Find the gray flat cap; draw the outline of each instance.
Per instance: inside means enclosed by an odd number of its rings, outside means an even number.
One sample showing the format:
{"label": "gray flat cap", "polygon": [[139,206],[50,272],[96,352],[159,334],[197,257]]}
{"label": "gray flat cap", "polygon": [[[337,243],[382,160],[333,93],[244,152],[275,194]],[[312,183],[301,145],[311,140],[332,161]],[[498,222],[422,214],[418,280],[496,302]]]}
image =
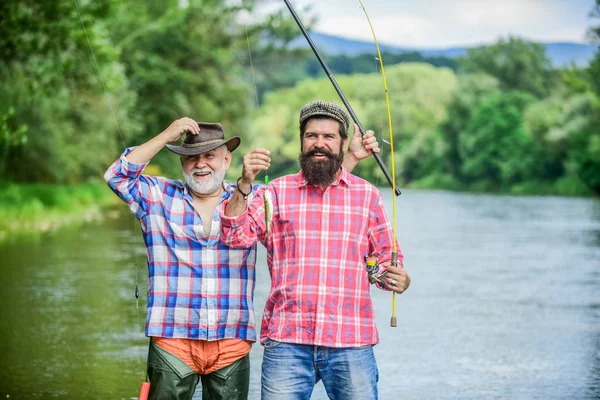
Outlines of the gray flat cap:
{"label": "gray flat cap", "polygon": [[316,116],[325,116],[336,120],[344,127],[344,131],[348,133],[350,122],[350,117],[348,112],[335,103],[321,100],[315,100],[305,105],[301,110],[299,119],[300,125],[309,118]]}

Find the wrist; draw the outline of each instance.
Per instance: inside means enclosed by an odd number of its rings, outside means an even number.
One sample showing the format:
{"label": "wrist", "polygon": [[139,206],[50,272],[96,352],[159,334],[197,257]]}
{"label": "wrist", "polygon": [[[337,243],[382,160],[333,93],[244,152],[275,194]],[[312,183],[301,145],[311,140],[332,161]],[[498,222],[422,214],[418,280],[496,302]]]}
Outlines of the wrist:
{"label": "wrist", "polygon": [[236,190],[241,193],[245,201],[246,200],[247,200],[249,195],[252,193],[252,183],[248,183],[243,180],[241,176],[237,181],[236,184]]}
{"label": "wrist", "polygon": [[155,138],[163,147],[167,144],[171,143],[172,141],[169,136],[166,130],[157,135]]}
{"label": "wrist", "polygon": [[345,153],[343,163],[344,166],[347,170],[352,171],[355,166],[358,165],[359,161],[357,158],[348,152],[349,153]]}
{"label": "wrist", "polygon": [[358,163],[359,161],[359,159],[350,151],[346,153],[346,155],[349,160],[350,161]]}

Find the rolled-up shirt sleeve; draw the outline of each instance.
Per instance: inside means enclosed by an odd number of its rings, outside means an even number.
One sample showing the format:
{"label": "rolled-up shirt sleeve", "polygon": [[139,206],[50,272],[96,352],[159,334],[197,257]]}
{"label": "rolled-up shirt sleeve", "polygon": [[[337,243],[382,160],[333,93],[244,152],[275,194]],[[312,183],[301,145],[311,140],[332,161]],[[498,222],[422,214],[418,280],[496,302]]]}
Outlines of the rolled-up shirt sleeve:
{"label": "rolled-up shirt sleeve", "polygon": [[132,147],[126,149],[122,155],[111,165],[105,173],[104,178],[111,190],[126,203],[134,215],[139,219],[146,215],[146,206],[152,194],[152,188],[157,186],[158,182],[156,178],[141,174],[149,163],[138,164],[128,161],[126,157],[136,147]]}
{"label": "rolled-up shirt sleeve", "polygon": [[236,248],[247,248],[263,240],[266,223],[265,222],[263,192],[266,187],[256,185],[253,189],[254,196],[249,200],[245,211],[241,214],[237,216],[225,216],[225,210],[229,201],[225,201],[220,211],[221,225],[221,240],[225,245]]}
{"label": "rolled-up shirt sleeve", "polygon": [[[403,267],[403,255],[397,241],[394,237],[393,231],[391,223],[386,214],[380,194],[375,197],[374,205],[370,208],[369,225],[369,240],[370,254],[379,254],[378,260],[380,267],[378,273],[383,273],[387,268],[382,267],[382,264],[391,260],[391,253],[393,249],[394,240],[396,240],[396,247],[398,266]],[[376,286],[381,289],[388,290],[384,285],[377,283]]]}

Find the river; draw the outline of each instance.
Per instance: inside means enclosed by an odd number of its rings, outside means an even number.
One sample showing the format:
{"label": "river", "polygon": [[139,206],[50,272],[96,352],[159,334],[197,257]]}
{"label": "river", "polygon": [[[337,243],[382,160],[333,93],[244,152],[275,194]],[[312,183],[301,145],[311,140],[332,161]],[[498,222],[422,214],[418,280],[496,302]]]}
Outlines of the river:
{"label": "river", "polygon": [[[521,197],[406,190],[398,199],[398,238],[413,285],[396,300],[398,327],[390,328],[391,294],[372,290],[381,340],[375,349],[380,375],[380,399],[600,399],[600,200],[594,199],[547,197]],[[135,399],[145,375],[146,340],[143,335],[146,298],[143,294],[137,309],[134,294],[136,280],[144,294],[147,283],[145,252],[136,220],[125,211],[117,217],[34,235],[15,235],[0,245],[1,290],[0,347],[4,367],[0,368],[0,398],[21,399]],[[256,297],[258,321],[269,287],[264,251],[260,245]],[[255,345],[252,350],[251,399],[260,399],[261,345]],[[317,384],[312,399],[326,398],[321,384]],[[391,190],[382,190],[391,216]]]}

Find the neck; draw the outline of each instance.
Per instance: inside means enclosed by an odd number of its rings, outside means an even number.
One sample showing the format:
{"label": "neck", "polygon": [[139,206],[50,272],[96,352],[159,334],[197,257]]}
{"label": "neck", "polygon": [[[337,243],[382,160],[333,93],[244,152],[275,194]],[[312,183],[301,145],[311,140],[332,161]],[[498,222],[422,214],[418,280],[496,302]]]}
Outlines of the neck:
{"label": "neck", "polygon": [[213,199],[218,197],[222,194],[223,190],[222,185],[220,185],[216,191],[212,193],[208,194],[199,194],[195,192],[188,186],[190,192],[194,198],[200,200],[204,200]]}

